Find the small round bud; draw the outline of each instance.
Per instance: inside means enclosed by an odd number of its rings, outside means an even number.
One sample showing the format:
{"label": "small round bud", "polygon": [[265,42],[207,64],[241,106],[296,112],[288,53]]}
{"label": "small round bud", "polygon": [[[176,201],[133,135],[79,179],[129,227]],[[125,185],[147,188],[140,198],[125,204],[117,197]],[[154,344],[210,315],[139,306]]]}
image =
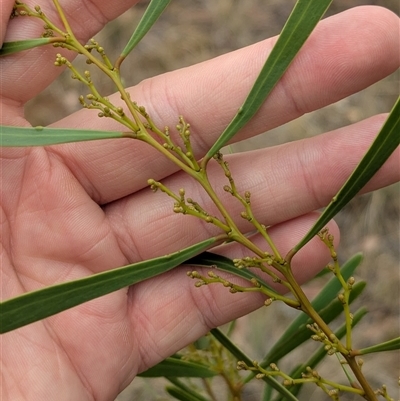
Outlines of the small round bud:
{"label": "small round bud", "polygon": [[253,278],[252,277],[251,282],[255,287],[260,288],[261,286],[261,284],[256,280],[258,279]]}
{"label": "small round bud", "polygon": [[334,335],[333,333],[329,335],[330,342],[331,340],[333,343],[337,343],[338,341],[337,336],[336,338],[335,333]]}

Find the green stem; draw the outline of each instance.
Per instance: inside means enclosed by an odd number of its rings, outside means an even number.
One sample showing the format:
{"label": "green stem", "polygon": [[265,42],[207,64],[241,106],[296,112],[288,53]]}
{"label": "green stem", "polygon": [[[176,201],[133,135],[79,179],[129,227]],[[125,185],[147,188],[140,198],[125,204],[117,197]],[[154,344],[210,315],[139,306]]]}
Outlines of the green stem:
{"label": "green stem", "polygon": [[[319,315],[313,307],[311,303],[294,277],[291,268],[287,267],[284,275],[287,280],[292,287],[293,293],[299,301],[301,305],[301,310],[307,314],[318,326],[325,334],[330,340],[336,337],[333,332],[325,322]],[[338,341],[336,345],[338,351],[343,355],[349,354],[349,351]]]}
{"label": "green stem", "polygon": [[231,229],[231,230],[228,234],[232,240],[241,244],[253,252],[259,257],[264,258],[265,254],[263,251],[247,238],[243,235],[223,205],[209,182],[206,170],[201,169],[199,172],[195,172],[195,177],[204,189],[211,199],[216,206],[223,217],[226,223]]}
{"label": "green stem", "polygon": [[215,395],[213,390],[209,382],[206,378],[203,378],[202,381],[207,393],[211,398],[212,401],[218,401],[218,400]]}
{"label": "green stem", "polygon": [[266,241],[269,245],[272,251],[276,258],[279,262],[283,262],[283,259],[279,251],[274,243],[270,237],[265,227],[258,222],[254,217],[252,212],[251,211],[252,220],[253,218],[252,223],[261,234]]}
{"label": "green stem", "polygon": [[349,303],[350,294],[351,290],[348,283],[344,279],[341,273],[339,264],[337,258],[336,253],[332,248],[331,252],[334,262],[334,273],[341,285],[343,289],[343,300],[342,302],[345,316],[346,330],[346,347],[349,352],[352,348],[352,321]]}
{"label": "green stem", "polygon": [[[360,367],[357,363],[356,359],[355,358],[350,356],[351,355],[343,355],[358,381],[365,393],[364,398],[365,398],[369,401],[378,401],[378,399],[375,393],[361,371]],[[355,387],[358,388],[357,384],[351,384]]]}
{"label": "green stem", "polygon": [[58,0],[53,0],[53,2],[59,15],[64,26],[69,35],[71,35],[71,37],[75,38],[75,37],[62,9],[60,5]]}
{"label": "green stem", "polygon": [[[310,316],[319,327],[327,336],[329,339],[336,338],[334,334],[324,321],[315,310],[299,285],[293,276],[291,269],[287,269],[285,276],[287,280],[292,286],[293,292],[298,299],[301,305],[301,309],[309,316]],[[377,397],[362,372],[354,357],[350,356],[350,350],[346,349],[342,343],[339,340],[335,345],[338,350],[346,360],[365,393],[365,398],[369,401],[377,401]],[[352,384],[357,388],[359,387],[355,384]]]}

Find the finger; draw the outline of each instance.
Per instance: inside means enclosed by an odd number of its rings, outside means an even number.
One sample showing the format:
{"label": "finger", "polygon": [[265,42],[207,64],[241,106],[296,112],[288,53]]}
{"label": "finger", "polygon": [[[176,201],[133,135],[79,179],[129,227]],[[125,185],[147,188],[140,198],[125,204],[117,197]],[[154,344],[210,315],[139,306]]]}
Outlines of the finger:
{"label": "finger", "polygon": [[14,4],[14,0],[3,0],[1,5],[0,24],[0,41],[1,45],[3,43],[3,39],[5,35],[12,11]]}
{"label": "finger", "polygon": [[[68,52],[63,49],[46,46],[6,57],[1,59],[2,67],[1,73],[2,79],[2,85],[0,89],[0,95],[5,103],[15,102],[16,107],[4,116],[3,124],[10,124],[15,115],[22,105],[46,88],[64,69],[54,67],[55,55],[62,52],[71,60],[77,55],[73,52]],[[63,10],[76,37],[83,43],[99,31],[109,22],[138,2],[138,0],[121,1],[111,0],[113,1],[95,0],[89,3],[78,0],[73,0],[62,3]],[[43,29],[43,22],[33,17],[18,17],[8,21],[14,1],[5,3],[5,10],[2,9],[2,32],[6,35],[1,37],[1,42],[19,40],[42,37]],[[44,13],[64,31],[65,31],[52,1],[42,1],[41,8]],[[5,27],[8,28],[5,34]]]}
{"label": "finger", "polygon": [[[323,135],[283,145],[227,157],[231,172],[239,192],[243,195],[245,191],[250,191],[252,210],[257,219],[266,226],[275,225],[308,213],[327,205],[349,176],[371,143],[378,128],[382,123],[384,116],[377,116],[348,127],[339,129]],[[147,188],[136,194],[115,202],[103,208],[119,240],[120,247],[127,260],[135,261],[152,257],[172,252],[217,234],[219,230],[212,225],[191,216],[176,215],[172,212],[173,200],[163,193],[153,193]],[[244,206],[223,190],[223,186],[229,183],[217,163],[211,165],[210,175],[218,195],[241,230],[250,231],[255,228],[240,216]],[[199,186],[183,173],[177,173],[161,182],[176,193],[183,187],[187,196],[197,202],[211,215],[219,215]],[[400,179],[398,164],[400,149],[397,149],[387,162],[363,190],[370,191],[395,182]],[[157,249],[148,245],[157,243]]]}
{"label": "finger", "polygon": [[[130,315],[135,329],[135,337],[141,358],[141,365],[137,367],[139,372],[144,370],[177,351],[206,333],[212,328],[217,327],[234,319],[244,315],[262,306],[266,297],[260,294],[239,293],[230,294],[228,289],[219,284],[203,286],[196,289],[193,281],[186,276],[186,272],[194,269],[190,266],[185,266],[162,275],[151,280],[131,287],[128,294]],[[301,282],[307,280],[329,262],[329,252],[319,239],[313,239],[306,247],[302,249],[293,261],[294,276]],[[270,232],[272,238],[281,249],[288,250],[304,235],[316,219],[317,215],[313,214],[294,220],[283,225],[272,228]],[[333,234],[338,236],[337,225],[331,224],[330,229]],[[238,256],[234,247],[227,255],[232,258]],[[233,277],[221,272],[217,274],[237,282]],[[195,269],[204,275],[210,269]]]}
{"label": "finger", "polygon": [[[398,17],[387,10],[374,7],[359,7],[322,21],[305,46],[256,116],[236,138],[241,139],[264,132],[299,116],[345,97],[370,85],[395,70],[399,64],[399,58],[392,55],[398,53]],[[150,79],[131,89],[132,98],[145,106],[154,120],[161,128],[167,125],[174,127],[177,122],[177,116],[182,114],[192,126],[192,140],[197,156],[201,157],[211,146],[243,101],[277,38],[273,38],[236,52],[181,70]],[[96,142],[89,144],[76,144],[55,148],[90,194],[100,203],[106,203],[135,191],[147,185],[149,174],[156,180],[175,172],[177,168],[144,144],[128,140],[120,140],[111,142]],[[96,119],[93,111],[84,110],[62,121],[57,125],[78,128],[122,129],[111,120]]]}

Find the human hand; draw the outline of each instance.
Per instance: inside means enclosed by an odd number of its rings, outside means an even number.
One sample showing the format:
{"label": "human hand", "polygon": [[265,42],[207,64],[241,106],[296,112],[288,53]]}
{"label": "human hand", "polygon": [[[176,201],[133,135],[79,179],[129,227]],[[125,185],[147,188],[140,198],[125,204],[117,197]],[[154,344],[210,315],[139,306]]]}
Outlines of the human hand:
{"label": "human hand", "polygon": [[[184,187],[193,199],[202,199],[198,188],[171,164],[145,145],[131,140],[116,140],[27,149],[2,149],[1,177],[2,251],[2,300],[22,293],[175,251],[214,235],[216,231],[199,221],[171,213],[171,202],[162,194],[153,194],[147,187],[147,178],[162,179],[169,187]],[[196,289],[179,268],[158,277],[98,299],[2,336],[2,400],[37,399],[112,400],[136,375],[198,338],[209,330],[259,307],[265,300],[259,295],[240,294],[228,296],[225,289],[215,286]],[[370,144],[384,120],[384,116],[377,116],[359,123],[309,140],[228,157],[236,182],[252,192],[252,206],[260,221],[272,226],[270,234],[283,253],[291,248],[304,234],[316,218],[315,210],[327,204],[343,183]],[[324,106],[361,89],[384,77],[398,67],[398,18],[382,8],[357,8],[322,22],[256,117],[241,133],[240,139],[258,134],[307,112]],[[130,90],[131,98],[144,105],[157,124],[174,126],[180,113],[191,123],[197,155],[201,157],[221,132],[242,102],[274,42],[270,39],[211,61],[145,81]],[[55,49],[48,47],[2,59],[2,124],[24,126],[23,105],[53,80],[59,72],[53,65]],[[115,17],[130,5],[97,0],[90,10],[80,9],[71,1],[64,6],[83,41],[92,36],[106,21]],[[328,262],[329,255],[317,239],[296,256],[293,265],[297,279],[304,282]],[[94,112],[83,110],[59,122],[55,126],[98,129],[119,129],[112,120],[97,119]],[[364,190],[373,190],[398,180],[397,151]],[[27,21],[14,20],[9,23],[6,40],[31,36],[42,28]],[[233,245],[222,252],[228,256],[240,256],[241,248]],[[232,215],[240,214],[240,206],[232,204]],[[3,9],[11,9],[13,1],[3,1]],[[338,238],[338,229],[332,222],[329,229]],[[215,171],[216,181],[225,184],[224,178]],[[7,25],[4,11],[2,28]],[[221,197],[230,201],[221,189]]]}

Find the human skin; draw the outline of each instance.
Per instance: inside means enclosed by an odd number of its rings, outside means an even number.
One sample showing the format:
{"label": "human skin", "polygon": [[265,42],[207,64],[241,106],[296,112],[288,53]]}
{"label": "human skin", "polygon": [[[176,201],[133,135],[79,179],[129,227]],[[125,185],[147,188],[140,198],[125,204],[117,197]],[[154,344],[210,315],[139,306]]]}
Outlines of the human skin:
{"label": "human skin", "polygon": [[[206,209],[211,207],[196,185],[173,165],[143,143],[127,139],[31,148],[1,148],[1,300],[30,291],[172,252],[215,235],[217,230],[191,217],[173,214],[170,200],[163,194],[154,194],[147,188],[147,178],[154,178],[173,188],[185,188],[190,197],[200,201]],[[265,299],[257,294],[230,294],[221,286],[208,286],[197,289],[184,273],[191,267],[177,269],[1,336],[1,400],[113,400],[135,376],[198,338],[209,330],[260,307]],[[255,118],[237,136],[242,139],[253,136],[354,93],[385,77],[399,67],[399,19],[392,13],[379,7],[358,7],[325,20],[320,24]],[[271,226],[270,233],[283,255],[302,237],[318,216],[315,210],[325,206],[345,181],[376,135],[385,120],[385,115],[378,115],[360,122],[313,138],[262,150],[227,157],[239,188],[251,191],[254,212],[260,221]],[[145,107],[159,126],[174,126],[180,114],[192,125],[192,143],[199,158],[205,153],[232,117],[248,92],[276,39],[272,38],[204,63],[149,79],[130,89],[131,97]],[[53,66],[55,54],[61,50],[45,47],[1,59],[0,118],[3,125],[29,126],[23,115],[24,105],[54,80],[61,71]],[[77,36],[85,41],[136,2],[94,0],[90,3],[71,0],[62,5]],[[315,238],[293,260],[294,273],[299,282],[306,282],[329,261],[329,254],[320,241]],[[7,21],[14,1],[1,0],[2,42],[41,34],[41,24],[26,18]],[[119,129],[114,120],[97,119],[94,111],[82,110],[58,122],[53,126],[89,129]],[[397,149],[362,192],[375,190],[399,180]],[[210,166],[211,174],[222,199],[231,200],[222,188],[226,182],[215,166]],[[229,257],[239,257],[248,253],[237,245],[215,250]],[[229,209],[233,216],[240,215],[240,205],[229,201]],[[51,16],[52,2],[41,1],[42,9]],[[339,230],[332,221],[328,226],[338,242]],[[239,217],[236,224],[246,230],[246,223]]]}

